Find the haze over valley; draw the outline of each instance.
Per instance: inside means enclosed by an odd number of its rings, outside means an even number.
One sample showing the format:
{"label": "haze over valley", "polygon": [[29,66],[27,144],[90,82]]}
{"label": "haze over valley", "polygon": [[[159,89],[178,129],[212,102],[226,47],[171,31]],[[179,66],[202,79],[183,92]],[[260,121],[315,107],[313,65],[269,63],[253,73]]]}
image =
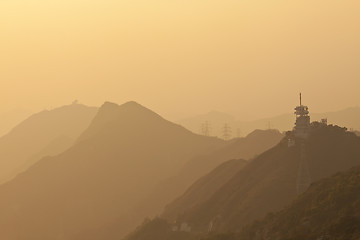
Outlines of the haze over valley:
{"label": "haze over valley", "polygon": [[360,24],[360,0],[292,0],[195,0],[189,1],[173,0],[1,0],[0,8],[0,240],[360,240]]}

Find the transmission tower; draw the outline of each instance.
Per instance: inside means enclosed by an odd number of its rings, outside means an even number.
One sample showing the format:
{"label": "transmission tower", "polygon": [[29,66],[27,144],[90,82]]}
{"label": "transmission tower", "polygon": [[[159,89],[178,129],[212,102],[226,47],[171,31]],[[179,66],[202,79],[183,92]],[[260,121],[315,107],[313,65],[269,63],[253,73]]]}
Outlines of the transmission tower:
{"label": "transmission tower", "polygon": [[210,136],[211,127],[209,122],[207,121],[205,122],[201,125],[201,134],[205,136]]}
{"label": "transmission tower", "polygon": [[224,140],[228,140],[231,139],[232,135],[232,131],[230,126],[226,123],[225,122],[223,129],[223,138]]}

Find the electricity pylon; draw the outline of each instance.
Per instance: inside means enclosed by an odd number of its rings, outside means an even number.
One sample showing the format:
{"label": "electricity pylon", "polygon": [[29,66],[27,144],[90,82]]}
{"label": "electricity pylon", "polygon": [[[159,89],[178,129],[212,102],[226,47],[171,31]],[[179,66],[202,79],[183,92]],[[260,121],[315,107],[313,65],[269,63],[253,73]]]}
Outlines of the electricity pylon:
{"label": "electricity pylon", "polygon": [[205,122],[201,125],[201,134],[205,136],[210,136],[211,127],[209,122],[207,121]]}
{"label": "electricity pylon", "polygon": [[224,140],[228,140],[231,139],[232,135],[231,127],[226,123],[225,122],[223,129],[223,138]]}

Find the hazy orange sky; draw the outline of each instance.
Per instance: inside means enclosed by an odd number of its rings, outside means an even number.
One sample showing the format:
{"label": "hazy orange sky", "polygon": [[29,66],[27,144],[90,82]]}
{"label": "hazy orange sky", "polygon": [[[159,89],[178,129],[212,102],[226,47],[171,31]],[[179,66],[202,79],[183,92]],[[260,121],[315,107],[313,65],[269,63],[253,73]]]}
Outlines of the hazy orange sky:
{"label": "hazy orange sky", "polygon": [[358,105],[360,100],[360,0],[354,0],[149,0],[0,0],[0,112],[22,107],[33,112],[70,103],[76,99],[85,104],[98,106],[107,100],[119,103],[134,100],[172,119],[213,110],[223,111],[247,119],[271,116],[291,111],[297,101],[299,91],[304,92],[304,100],[314,112],[330,111]]}

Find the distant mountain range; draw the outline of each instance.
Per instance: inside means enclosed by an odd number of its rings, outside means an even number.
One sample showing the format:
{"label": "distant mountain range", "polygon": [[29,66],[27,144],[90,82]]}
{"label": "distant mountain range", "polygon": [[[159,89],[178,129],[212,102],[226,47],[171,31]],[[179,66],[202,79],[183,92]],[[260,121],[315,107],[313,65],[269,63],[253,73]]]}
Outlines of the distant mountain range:
{"label": "distant mountain range", "polygon": [[[203,125],[207,122],[208,124],[210,135],[213,136],[223,137],[224,129],[224,125],[227,124],[231,127],[233,137],[245,136],[256,129],[277,129],[282,132],[290,130],[294,127],[295,118],[294,114],[290,113],[272,117],[249,121],[243,121],[240,116],[238,120],[235,117],[228,114],[214,111],[208,113],[195,116],[190,118],[182,119],[176,122],[192,131],[201,134]],[[345,126],[350,129],[360,130],[360,107],[352,107],[340,111],[321,113],[310,113],[312,121],[319,121],[323,118],[327,118],[329,123],[341,126]]]}
{"label": "distant mountain range", "polygon": [[74,104],[65,106],[48,111],[43,111],[33,115],[23,121],[14,128],[7,134],[0,138],[0,183],[7,181],[26,169],[37,161],[44,157],[58,154],[62,152],[72,145],[77,137],[86,129],[97,112],[97,108],[84,106],[79,104]]}

